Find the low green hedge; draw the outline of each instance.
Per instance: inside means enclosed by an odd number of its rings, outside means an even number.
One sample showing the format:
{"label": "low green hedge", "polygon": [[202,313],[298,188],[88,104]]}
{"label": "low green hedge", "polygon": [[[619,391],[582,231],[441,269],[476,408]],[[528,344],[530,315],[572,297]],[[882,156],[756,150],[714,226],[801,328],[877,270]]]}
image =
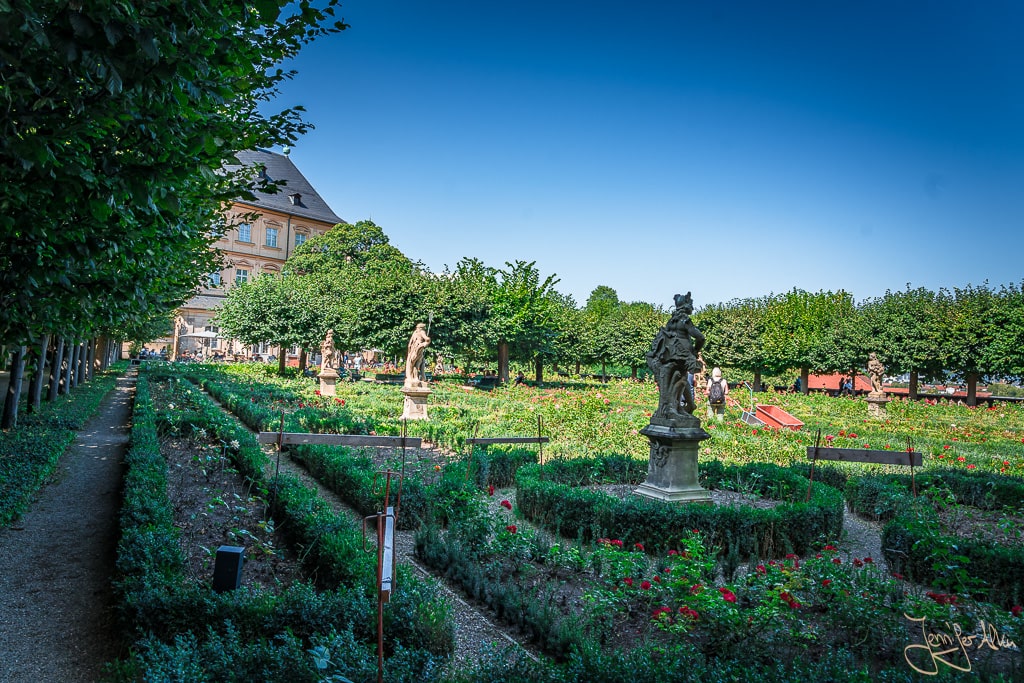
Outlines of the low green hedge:
{"label": "low green hedge", "polygon": [[0,433],[0,527],[6,526],[16,519],[28,508],[33,496],[54,471],[60,458],[75,439],[77,430],[82,429],[96,412],[102,400],[115,386],[118,377],[125,370],[125,364],[121,363],[111,367],[108,371],[96,374],[92,380],[79,385],[69,394],[59,396],[55,401],[43,403],[39,413],[19,415],[18,426],[10,431]]}
{"label": "low green hedge", "polygon": [[[261,680],[321,680],[332,674],[361,677],[361,671],[374,670],[373,649],[376,600],[373,556],[363,552],[361,531],[293,478],[283,477],[275,484],[265,480],[263,473],[270,463],[252,434],[225,415],[196,390],[190,398],[189,418],[227,442],[238,441],[229,451],[241,473],[271,497],[273,517],[306,554],[306,567],[331,590],[318,591],[308,584],[297,584],[279,592],[246,589],[216,594],[207,586],[187,581],[167,489],[166,464],[159,451],[158,418],[152,406],[148,380],[144,375],[139,381],[121,517],[122,535],[118,548],[116,588],[120,623],[134,654],[111,667],[114,680],[155,680],[164,667],[202,671],[204,676],[192,679],[193,672],[175,680],[221,680],[205,659],[241,666],[255,666]],[[440,667],[438,656],[452,653],[455,637],[449,612],[436,587],[399,568],[399,586],[385,612],[385,636],[389,646],[388,673],[396,680],[417,680]],[[242,649],[224,643],[247,643]],[[344,653],[336,648],[347,643]],[[254,661],[238,660],[251,655]]]}
{"label": "low green hedge", "polygon": [[[934,498],[940,496],[952,496],[956,503],[986,510],[995,510],[1019,507],[1024,501],[1024,479],[1007,475],[944,469],[933,469],[915,475],[913,481],[919,494]],[[889,474],[852,476],[846,484],[845,495],[851,510],[880,520],[889,520],[912,502],[913,494],[911,474]]]}
{"label": "low green hedge", "polygon": [[742,557],[780,556],[787,553],[805,554],[825,539],[837,539],[842,531],[843,505],[842,495],[831,487],[815,482],[810,502],[803,502],[809,481],[788,469],[764,463],[728,466],[716,461],[700,464],[699,481],[707,489],[739,490],[784,502],[770,510],[745,506],[723,506],[692,504],[669,504],[634,495],[621,499],[584,487],[607,482],[638,484],[646,477],[646,462],[611,459],[554,460],[543,467],[543,479],[538,465],[520,467],[517,479],[517,503],[522,514],[536,523],[564,536],[589,540],[606,536],[620,539],[629,544],[640,543],[650,551],[663,552],[673,548],[688,530],[698,529],[708,537],[711,544]]}
{"label": "low green hedge", "polygon": [[1013,546],[997,545],[988,540],[949,536],[942,530],[937,511],[940,507],[958,505],[986,510],[1019,509],[1024,498],[1024,479],[1004,475],[944,470],[933,470],[915,477],[918,499],[913,498],[910,475],[894,474],[852,477],[846,486],[846,498],[851,509],[861,514],[888,521],[882,533],[883,552],[891,569],[913,580],[945,590],[964,592],[1007,606],[1024,603],[1024,545]]}

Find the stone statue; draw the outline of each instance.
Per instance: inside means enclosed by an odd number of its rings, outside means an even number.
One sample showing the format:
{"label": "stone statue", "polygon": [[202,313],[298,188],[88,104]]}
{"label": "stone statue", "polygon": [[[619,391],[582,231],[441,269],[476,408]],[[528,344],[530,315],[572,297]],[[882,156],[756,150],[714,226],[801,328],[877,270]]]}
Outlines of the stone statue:
{"label": "stone statue", "polygon": [[872,393],[878,395],[883,394],[882,379],[885,372],[885,367],[877,357],[876,353],[870,352],[867,365],[867,369],[871,379],[872,389]]}
{"label": "stone statue", "polygon": [[425,351],[430,342],[423,323],[418,323],[408,343],[405,372],[405,386],[410,387],[424,386],[423,378],[425,371]]}
{"label": "stone statue", "polygon": [[[648,365],[653,373],[659,389],[659,405],[653,416],[669,420],[691,417],[695,408],[693,393],[687,374],[701,371],[697,356],[705,342],[705,337],[689,318],[693,311],[692,295],[688,292],[685,296],[677,294],[674,299],[676,305],[667,324],[659,330],[646,357]],[[681,407],[686,414],[680,412]]]}
{"label": "stone statue", "polygon": [[321,365],[321,372],[328,369],[333,369],[335,366],[335,359],[336,351],[333,339],[333,330],[328,330],[324,341],[321,346],[321,354],[322,358]]}

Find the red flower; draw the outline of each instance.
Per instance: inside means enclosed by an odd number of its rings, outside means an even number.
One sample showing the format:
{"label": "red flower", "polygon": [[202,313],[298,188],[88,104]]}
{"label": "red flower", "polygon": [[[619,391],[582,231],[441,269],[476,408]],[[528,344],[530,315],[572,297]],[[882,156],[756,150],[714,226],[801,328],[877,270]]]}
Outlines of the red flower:
{"label": "red flower", "polygon": [[634,546],[635,549],[640,551],[644,551],[644,546],[640,543],[635,543]]}
{"label": "red flower", "polygon": [[651,583],[648,581],[644,580],[641,584],[641,589],[645,590],[649,590],[651,587]]}
{"label": "red flower", "polygon": [[752,433],[755,437],[758,434],[758,430],[757,429],[753,429]]}
{"label": "red flower", "polygon": [[958,462],[963,462],[965,461],[965,457],[963,456],[959,456],[957,459]]}
{"label": "red flower", "polygon": [[507,508],[505,509],[511,510],[512,508],[512,504],[506,499],[507,500],[502,500],[500,503],[501,506]]}
{"label": "red flower", "polygon": [[661,581],[660,576],[656,575],[653,577],[653,581],[657,583],[660,583]]}
{"label": "red flower", "polygon": [[790,553],[785,556],[785,559],[790,560],[788,559],[798,560],[799,556],[793,553]]}
{"label": "red flower", "polygon": [[698,620],[699,616],[697,612],[691,608],[685,606],[678,608],[678,613],[686,617],[694,620]]}
{"label": "red flower", "polygon": [[724,600],[731,603],[737,603],[737,596],[730,590],[724,587],[718,588]]}
{"label": "red flower", "polygon": [[299,402],[298,405],[299,408],[304,408],[304,404],[303,402]]}
{"label": "red flower", "polygon": [[846,435],[845,430],[841,430],[838,432],[839,436],[844,436]]}
{"label": "red flower", "polygon": [[853,566],[859,568],[863,566],[864,562],[858,558],[854,558],[853,561]]}
{"label": "red flower", "polygon": [[837,558],[833,558],[832,562],[835,564],[842,564],[842,560],[840,558],[836,557]]}
{"label": "red flower", "polygon": [[868,556],[869,557],[865,557],[863,560],[864,563],[869,564],[873,563],[873,561],[872,557]]}
{"label": "red flower", "polygon": [[972,464],[968,464],[967,467],[967,469],[975,469],[976,467],[976,465]]}
{"label": "red flower", "polygon": [[847,434],[850,439],[855,439],[857,438],[857,434],[851,432],[851,433]]}
{"label": "red flower", "polygon": [[703,589],[704,588],[702,584],[696,584],[691,587],[690,592],[691,594],[696,595],[700,593]]}
{"label": "red flower", "polygon": [[489,485],[488,488],[488,492],[489,496],[493,496],[495,490],[493,485]]}
{"label": "red flower", "polygon": [[662,614],[668,615],[671,611],[670,607],[664,606],[657,609],[652,612],[652,618],[656,619],[660,618]]}
{"label": "red flower", "polygon": [[831,443],[834,439],[835,438],[834,435],[828,434],[830,435],[826,435],[826,439],[827,443]]}
{"label": "red flower", "polygon": [[864,449],[869,449],[871,448],[870,444],[866,443],[862,445]]}
{"label": "red flower", "polygon": [[674,550],[669,550],[668,555],[671,556],[675,556],[679,554],[679,552],[678,551],[673,549]]}
{"label": "red flower", "polygon": [[904,580],[905,577],[901,574],[894,572],[891,574],[893,578],[895,578],[899,580]]}
{"label": "red flower", "polygon": [[761,564],[758,564],[756,568],[757,573],[762,574],[766,574],[766,569],[765,565]]}
{"label": "red flower", "polygon": [[622,548],[623,546],[623,541],[622,541],[618,539],[613,539],[609,541],[609,544],[617,547]]}
{"label": "red flower", "polygon": [[825,545],[823,550],[830,551],[838,551],[838,548],[832,545]]}
{"label": "red flower", "polygon": [[315,395],[319,397],[321,394],[320,390],[315,390]]}
{"label": "red flower", "polygon": [[828,587],[832,582],[832,580],[830,579],[825,579],[821,582],[823,587]]}
{"label": "red flower", "polygon": [[1020,617],[1024,611],[1024,607],[1020,605],[1016,605],[1010,608],[1011,614],[1015,617]]}
{"label": "red flower", "polygon": [[945,450],[948,450],[950,447],[951,446],[947,444],[943,446],[944,451]]}
{"label": "red flower", "polygon": [[623,579],[623,583],[627,586],[632,587],[633,583],[633,582],[632,578],[626,577],[628,578]]}
{"label": "red flower", "polygon": [[514,534],[517,532],[517,526],[515,525],[509,525],[505,528],[509,533]]}

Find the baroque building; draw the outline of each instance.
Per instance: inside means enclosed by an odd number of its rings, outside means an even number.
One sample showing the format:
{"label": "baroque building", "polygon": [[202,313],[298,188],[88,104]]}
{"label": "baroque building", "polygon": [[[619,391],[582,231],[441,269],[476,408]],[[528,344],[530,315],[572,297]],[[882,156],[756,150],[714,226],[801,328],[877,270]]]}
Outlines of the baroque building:
{"label": "baroque building", "polygon": [[210,275],[205,284],[196,295],[177,311],[175,321],[175,339],[151,345],[161,347],[168,344],[179,351],[202,351],[207,355],[215,353],[265,356],[278,353],[278,349],[265,346],[244,347],[237,342],[221,338],[214,317],[232,286],[252,279],[262,273],[280,273],[287,259],[297,246],[345,221],[335,214],[286,154],[257,150],[237,154],[240,164],[247,166],[261,166],[269,180],[280,183],[278,193],[254,192],[255,200],[236,200],[226,211],[228,230],[213,246],[224,254],[224,268]]}

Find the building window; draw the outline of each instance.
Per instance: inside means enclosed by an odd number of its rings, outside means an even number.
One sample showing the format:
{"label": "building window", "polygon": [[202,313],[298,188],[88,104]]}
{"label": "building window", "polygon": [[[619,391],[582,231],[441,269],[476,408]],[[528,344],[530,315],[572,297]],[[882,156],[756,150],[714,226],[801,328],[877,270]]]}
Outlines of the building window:
{"label": "building window", "polygon": [[307,239],[307,234],[297,233],[295,236],[295,246],[296,248],[302,245]]}
{"label": "building window", "polygon": [[221,272],[213,272],[208,277],[208,287],[219,287],[222,283],[221,276]]}
{"label": "building window", "polygon": [[235,275],[235,284],[241,284],[247,282],[249,278],[250,271],[247,269],[237,268]]}
{"label": "building window", "polygon": [[268,247],[277,247],[278,235],[278,229],[276,228],[266,227],[266,238],[265,245]]}
{"label": "building window", "polygon": [[251,233],[251,223],[242,223],[238,225],[238,241],[243,242],[252,242]]}

